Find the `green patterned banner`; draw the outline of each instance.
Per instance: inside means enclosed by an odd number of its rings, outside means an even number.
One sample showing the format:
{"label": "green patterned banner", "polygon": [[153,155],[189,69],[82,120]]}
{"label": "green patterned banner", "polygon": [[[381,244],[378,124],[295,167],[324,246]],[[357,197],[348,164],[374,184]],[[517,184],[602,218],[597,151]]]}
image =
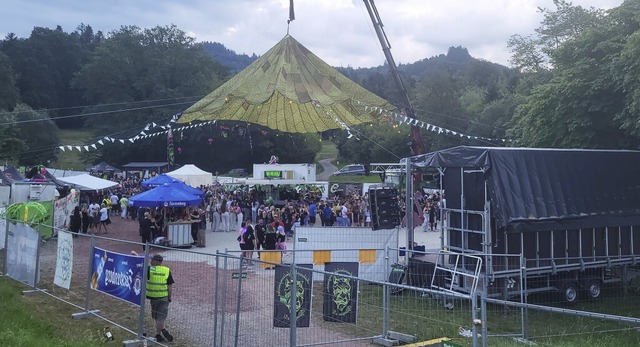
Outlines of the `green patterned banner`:
{"label": "green patterned banner", "polygon": [[325,271],[332,274],[324,274],[323,299],[323,320],[328,321],[337,322],[356,323],[357,317],[358,287],[358,281],[349,277],[357,277],[359,270],[359,263],[355,262],[330,262],[325,264]]}

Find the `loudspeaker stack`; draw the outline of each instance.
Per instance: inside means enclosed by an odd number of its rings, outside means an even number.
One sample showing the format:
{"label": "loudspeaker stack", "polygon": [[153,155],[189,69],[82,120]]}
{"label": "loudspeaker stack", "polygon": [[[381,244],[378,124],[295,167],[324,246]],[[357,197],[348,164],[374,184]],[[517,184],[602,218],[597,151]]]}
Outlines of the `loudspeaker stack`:
{"label": "loudspeaker stack", "polygon": [[369,195],[371,211],[372,226],[373,230],[386,229],[392,229],[397,227],[400,223],[400,209],[398,201],[398,192],[396,188],[382,187],[384,188],[371,188],[369,191]]}

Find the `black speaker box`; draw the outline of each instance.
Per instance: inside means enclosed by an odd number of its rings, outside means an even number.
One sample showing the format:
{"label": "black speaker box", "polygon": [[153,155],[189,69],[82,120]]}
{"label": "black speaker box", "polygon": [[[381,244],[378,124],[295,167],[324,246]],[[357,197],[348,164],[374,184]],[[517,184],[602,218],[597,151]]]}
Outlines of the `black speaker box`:
{"label": "black speaker box", "polygon": [[381,188],[377,189],[374,189],[370,190],[370,195],[374,194],[376,199],[392,198],[396,198],[398,194],[397,189],[393,188]]}

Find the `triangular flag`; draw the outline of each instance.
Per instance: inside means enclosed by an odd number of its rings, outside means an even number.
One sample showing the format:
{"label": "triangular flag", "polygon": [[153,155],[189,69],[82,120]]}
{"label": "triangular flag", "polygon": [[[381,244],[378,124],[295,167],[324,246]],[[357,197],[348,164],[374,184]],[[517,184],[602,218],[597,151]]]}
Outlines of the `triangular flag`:
{"label": "triangular flag", "polygon": [[75,148],[79,151],[81,151],[81,147],[79,146],[75,146]]}
{"label": "triangular flag", "polygon": [[122,139],[119,139],[119,141],[123,144],[126,142]]}
{"label": "triangular flag", "polygon": [[103,145],[105,144],[102,142],[104,141],[100,140],[96,142],[98,142],[98,144]]}
{"label": "triangular flag", "polygon": [[64,152],[65,151],[65,147],[63,146],[59,146],[58,148],[62,150]]}
{"label": "triangular flag", "polygon": [[85,145],[84,148],[86,151],[89,151],[89,146],[87,145]]}
{"label": "triangular flag", "polygon": [[94,144],[93,144],[90,146],[94,149],[97,149],[97,146]]}
{"label": "triangular flag", "polygon": [[69,145],[67,145],[67,147],[69,150],[73,150],[73,147]]}

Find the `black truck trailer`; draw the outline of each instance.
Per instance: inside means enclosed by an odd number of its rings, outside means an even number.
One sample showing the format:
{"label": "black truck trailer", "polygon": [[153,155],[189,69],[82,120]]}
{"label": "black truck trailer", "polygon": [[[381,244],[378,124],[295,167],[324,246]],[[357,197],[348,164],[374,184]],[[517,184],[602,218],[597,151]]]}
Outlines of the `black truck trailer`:
{"label": "black truck trailer", "polygon": [[412,170],[429,167],[438,169],[444,198],[441,204],[443,250],[440,261],[446,266],[456,266],[456,270],[448,273],[448,288],[467,292],[476,287],[491,296],[509,297],[543,291],[560,291],[568,302],[576,301],[580,296],[598,298],[605,283],[617,281],[628,282],[640,260],[640,151],[614,150],[505,148],[494,148],[461,146],[409,158]]}

